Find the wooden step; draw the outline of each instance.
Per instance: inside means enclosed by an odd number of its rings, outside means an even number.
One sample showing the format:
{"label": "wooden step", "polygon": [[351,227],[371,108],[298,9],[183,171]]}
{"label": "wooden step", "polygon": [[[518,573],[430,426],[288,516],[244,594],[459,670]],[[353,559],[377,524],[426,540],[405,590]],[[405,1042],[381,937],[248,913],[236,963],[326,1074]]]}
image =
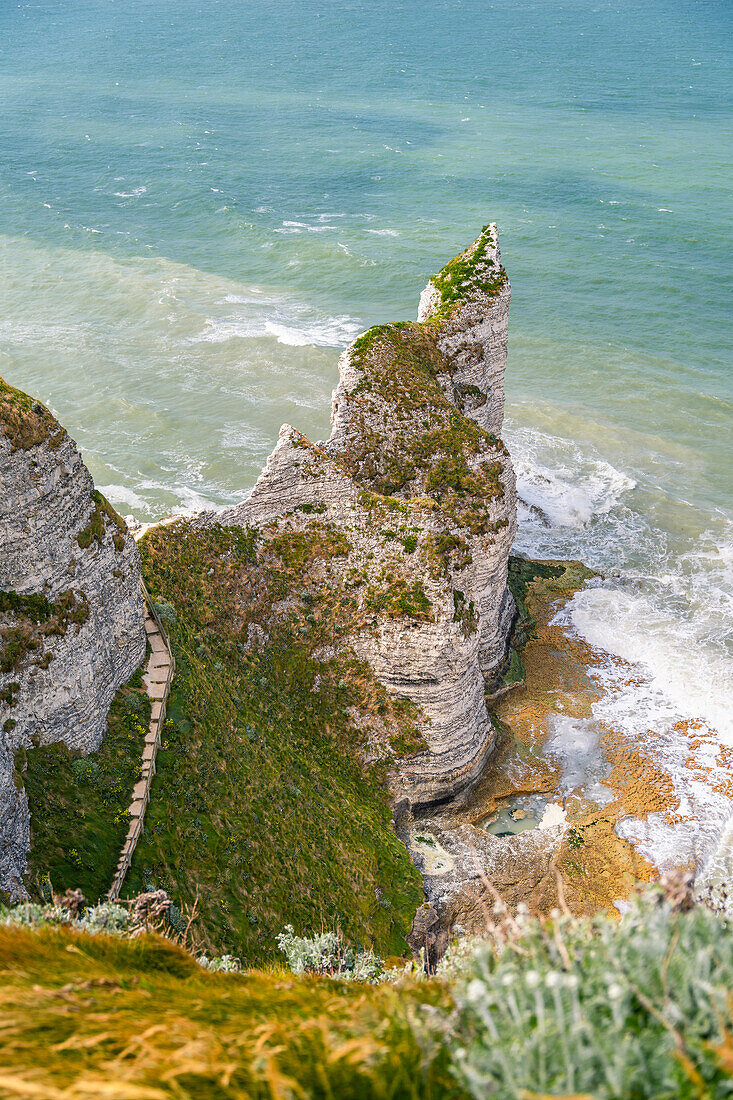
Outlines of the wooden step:
{"label": "wooden step", "polygon": [[158,683],[167,683],[168,677],[168,670],[169,666],[165,666],[164,668],[156,668],[148,671],[145,678],[149,684]]}
{"label": "wooden step", "polygon": [[147,592],[144,591],[146,611],[144,626],[150,649],[150,653],[142,678],[144,688],[151,700],[151,715],[142,753],[141,766],[141,777],[135,785],[129,810],[131,820],[126,838],[118,859],[117,868],[108,896],[118,898],[124,878],[138,838],[142,830],[142,822],[149,796],[150,782],[155,772],[155,759],[160,740],[161,727],[165,716],[165,702],[174,667],[173,656],[165,637],[151,612]]}

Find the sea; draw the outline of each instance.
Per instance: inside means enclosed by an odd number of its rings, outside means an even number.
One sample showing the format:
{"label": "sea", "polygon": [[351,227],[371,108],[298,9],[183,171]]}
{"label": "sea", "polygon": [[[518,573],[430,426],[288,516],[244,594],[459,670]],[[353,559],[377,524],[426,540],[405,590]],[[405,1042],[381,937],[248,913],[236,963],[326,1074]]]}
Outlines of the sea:
{"label": "sea", "polygon": [[[515,461],[520,499],[519,552],[580,559],[602,574],[562,614],[600,654],[595,675],[607,688],[593,715],[597,730],[613,726],[669,772],[678,795],[675,813],[622,821],[618,829],[661,868],[687,861],[718,881],[733,874],[733,374],[730,329],[733,113],[733,5],[727,0],[206,0],[6,0],[0,7],[0,375],[49,404],[78,443],[97,484],[120,511],[147,523],[174,511],[223,506],[247,497],[284,421],[315,439],[326,438],[339,351],[372,323],[413,317],[427,278],[495,220],[512,285],[505,435]],[[573,758],[573,730],[563,750]]]}

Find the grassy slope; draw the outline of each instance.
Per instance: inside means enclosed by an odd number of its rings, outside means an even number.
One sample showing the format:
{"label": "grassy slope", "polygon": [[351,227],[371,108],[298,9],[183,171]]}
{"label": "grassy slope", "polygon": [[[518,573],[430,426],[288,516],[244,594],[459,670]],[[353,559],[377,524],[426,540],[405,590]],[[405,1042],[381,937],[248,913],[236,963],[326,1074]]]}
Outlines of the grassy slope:
{"label": "grassy slope", "polygon": [[[197,895],[203,946],[234,952],[251,964],[274,956],[276,935],[288,921],[302,931],[338,925],[352,944],[372,945],[384,955],[402,954],[414,911],[423,897],[418,874],[394,833],[383,782],[385,768],[360,764],[360,737],[347,708],[371,706],[384,715],[395,708],[364,667],[344,660],[319,661],[313,654],[350,612],[349,596],[322,572],[344,552],[343,536],[323,528],[307,535],[282,536],[258,548],[252,535],[237,528],[197,530],[178,524],[153,530],[141,545],[149,590],[172,604],[177,615],[169,630],[176,657],[176,675],[145,828],[125,890],[130,894],[152,882],[189,905]],[[249,630],[267,624],[268,639],[249,646]],[[276,614],[286,593],[291,595],[292,608]]]}
{"label": "grassy slope", "polygon": [[444,1066],[445,1052],[434,1042],[424,1053],[408,1022],[425,1009],[418,1005],[449,1003],[445,989],[424,983],[397,993],[392,987],[368,987],[315,979],[296,979],[287,973],[258,973],[251,976],[208,974],[171,943],[148,936],[135,940],[82,936],[70,931],[29,932],[0,927],[0,1014],[10,1025],[3,1033],[0,1060],[0,1095],[55,1100],[63,1098],[108,1097],[118,1100],[161,1100],[172,1095],[182,1100],[203,1100],[308,1097],[425,1100],[463,1096]]}
{"label": "grassy slope", "polygon": [[138,670],[127,684],[116,692],[108,718],[108,732],[99,750],[86,756],[59,743],[19,751],[16,767],[27,794],[31,816],[31,845],[27,883],[34,894],[48,892],[43,883],[49,880],[54,891],[63,893],[67,888],[81,888],[88,901],[95,901],[107,892],[129,824],[129,808],[133,787],[140,775],[140,762],[150,710],[150,700],[141,685],[142,672]]}

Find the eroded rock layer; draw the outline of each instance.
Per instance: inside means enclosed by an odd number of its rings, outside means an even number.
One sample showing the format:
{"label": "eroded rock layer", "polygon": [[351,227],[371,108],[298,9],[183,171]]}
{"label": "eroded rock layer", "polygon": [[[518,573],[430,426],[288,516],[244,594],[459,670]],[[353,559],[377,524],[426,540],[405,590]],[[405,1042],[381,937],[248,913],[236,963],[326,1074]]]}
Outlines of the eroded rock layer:
{"label": "eroded rock layer", "polygon": [[381,325],[360,336],[339,360],[340,383],[334,394],[331,437],[319,446],[286,425],[248,501],[222,514],[204,516],[198,521],[255,527],[260,538],[275,539],[284,532],[338,531],[345,541],[337,578],[355,595],[358,612],[345,621],[335,645],[365,659],[389,691],[418,705],[424,749],[402,759],[393,770],[393,790],[417,805],[444,800],[478,776],[495,739],[484,698],[504,666],[515,605],[507,587],[507,561],[516,528],[515,481],[509,453],[497,434],[502,424],[509,284],[501,264],[495,225],[490,225],[470,247],[435,276],[420,300],[420,321]]}
{"label": "eroded rock layer", "polygon": [[21,894],[29,840],[29,816],[21,775],[13,774],[16,751],[38,737],[41,743],[64,741],[70,748],[94,751],[104,736],[109,706],[117,688],[129,679],[146,652],[139,553],[123,522],[97,491],[72,439],[43,406],[0,380],[0,891]]}

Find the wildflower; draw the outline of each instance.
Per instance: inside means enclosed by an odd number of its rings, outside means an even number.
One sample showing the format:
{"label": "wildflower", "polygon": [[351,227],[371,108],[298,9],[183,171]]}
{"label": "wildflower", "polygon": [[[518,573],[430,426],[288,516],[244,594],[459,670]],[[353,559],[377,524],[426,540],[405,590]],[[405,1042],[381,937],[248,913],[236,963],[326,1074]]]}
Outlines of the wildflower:
{"label": "wildflower", "polygon": [[618,983],[615,982],[608,985],[607,992],[609,999],[614,1000],[620,999],[624,993],[623,987]]}
{"label": "wildflower", "polygon": [[473,1003],[477,1003],[483,999],[485,994],[485,988],[483,983],[478,979],[473,979],[468,985],[466,991],[466,997],[469,1002]]}
{"label": "wildflower", "polygon": [[545,977],[545,983],[548,988],[555,988],[562,983],[562,975],[559,971],[549,970]]}
{"label": "wildflower", "polygon": [[539,985],[541,979],[537,971],[529,970],[525,975],[525,981],[528,987],[535,988]]}

